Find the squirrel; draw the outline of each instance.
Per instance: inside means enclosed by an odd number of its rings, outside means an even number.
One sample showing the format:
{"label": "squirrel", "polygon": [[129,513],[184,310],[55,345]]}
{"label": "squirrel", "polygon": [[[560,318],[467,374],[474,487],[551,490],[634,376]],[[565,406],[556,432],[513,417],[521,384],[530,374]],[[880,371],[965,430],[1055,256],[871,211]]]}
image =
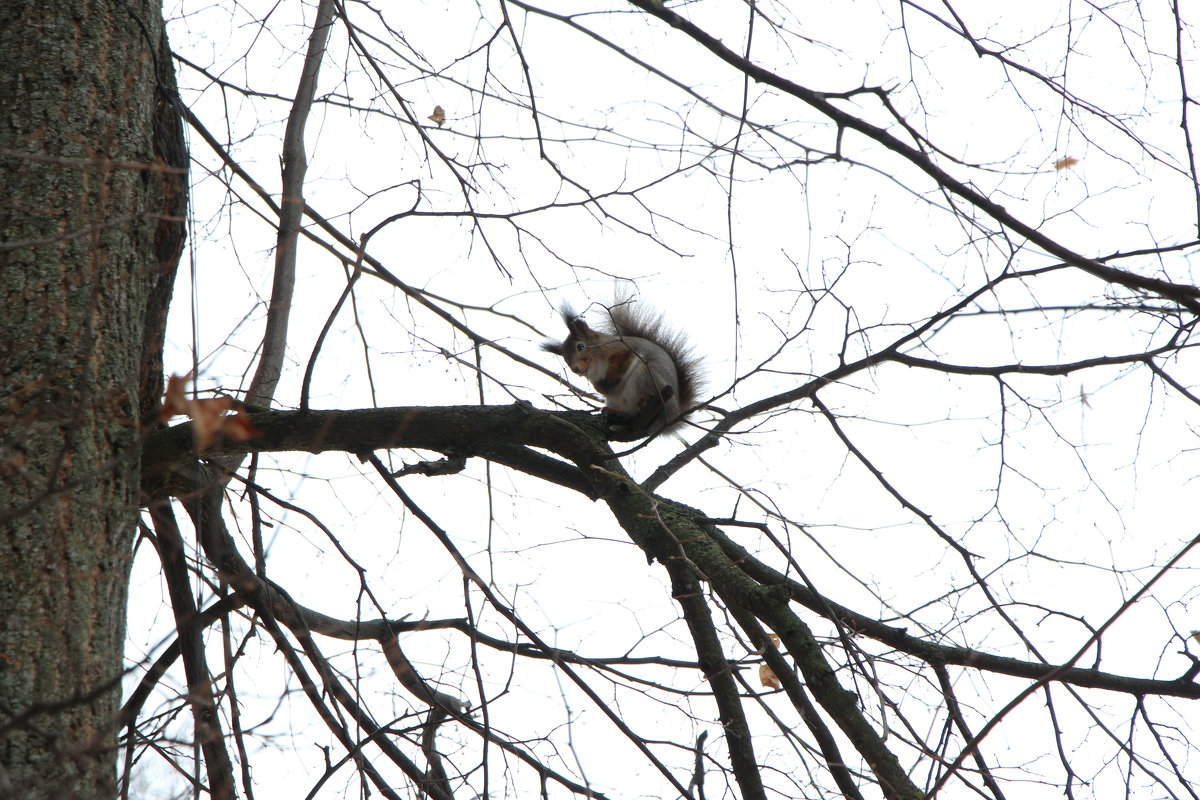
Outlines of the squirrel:
{"label": "squirrel", "polygon": [[595,330],[565,302],[559,310],[570,334],[564,341],[545,341],[542,350],[560,355],[575,374],[586,377],[605,400],[603,411],[612,424],[612,438],[623,441],[652,437],[681,427],[686,414],[697,400],[702,382],[699,360],[691,351],[683,334],[668,327],[662,315],[646,310],[628,297],[618,296],[607,312],[607,319]]}

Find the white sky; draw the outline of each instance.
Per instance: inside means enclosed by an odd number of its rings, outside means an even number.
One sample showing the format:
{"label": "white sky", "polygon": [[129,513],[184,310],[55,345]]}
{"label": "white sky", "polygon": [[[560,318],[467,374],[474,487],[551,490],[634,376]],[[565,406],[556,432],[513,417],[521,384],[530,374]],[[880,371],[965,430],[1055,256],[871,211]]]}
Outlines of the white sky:
{"label": "white sky", "polygon": [[[509,7],[536,89],[544,132],[557,165],[595,192],[630,189],[683,169],[638,197],[661,218],[626,197],[605,206],[654,238],[579,208],[523,215],[521,236],[504,220],[483,224],[508,276],[463,219],[409,218],[374,238],[369,251],[404,281],[465,304],[491,306],[528,324],[471,311],[465,320],[506,347],[562,373],[562,366],[536,348],[543,335],[560,335],[553,307],[564,297],[580,308],[612,296],[612,277],[627,278],[704,352],[711,387],[723,409],[750,403],[834,368],[848,331],[847,360],[883,346],[1004,267],[1005,244],[965,225],[926,178],[858,135],[844,136],[844,163],[768,171],[739,161],[730,202],[729,157],[705,142],[732,146],[738,127],[572,30]],[[1138,368],[1095,369],[1062,379],[1011,375],[1003,420],[998,382],[886,366],[821,392],[848,432],[901,491],[966,546],[1048,660],[1068,658],[1088,636],[1073,614],[1096,626],[1194,534],[1195,410]],[[1195,209],[1180,129],[1173,33],[1167,18],[1132,24],[1133,2],[1090,15],[1078,5],[1034,2],[958,8],[975,34],[1013,45],[1012,59],[1061,75],[1081,101],[1097,104],[1154,149],[1140,151],[1124,130],[1064,104],[1035,81],[975,55],[909,6],[804,2],[761,7],[793,33],[780,40],[759,19],[751,55],[801,85],[831,92],[881,84],[913,124],[964,165],[941,163],[1024,220],[1079,252],[1096,256],[1196,239]],[[712,515],[769,522],[822,592],[866,614],[909,613],[946,640],[1017,657],[1029,657],[972,590],[958,557],[873,482],[806,403],[758,422],[706,457],[747,494],[695,463],[661,490]],[[648,565],[598,504],[475,462],[462,477],[405,479],[405,486],[506,598],[552,643],[594,655],[692,655],[660,567]],[[490,161],[471,197],[478,211],[506,212],[579,199],[537,155],[529,114],[507,103],[525,90],[519,62],[505,41],[479,52],[499,20],[499,6],[418,2],[378,6],[441,77],[422,77],[390,55],[392,79],[420,122],[441,104],[448,124],[424,130],[450,156]],[[406,125],[339,105],[396,113],[346,49],[345,29],[335,28],[320,88],[334,103],[316,108],[308,126],[308,202],[353,237],[413,204],[420,180],[422,211],[462,211],[462,192]],[[199,166],[193,172],[196,283],[181,268],[166,371],[187,373],[198,338],[202,389],[242,390],[251,372],[270,286],[274,232]],[[260,478],[272,491],[317,513],[363,566],[392,616],[462,616],[463,582],[452,562],[352,456],[281,456]],[[469,346],[379,282],[362,280],[356,306],[371,349],[372,398],[359,333],[343,310],[316,369],[315,407],[477,403],[475,373],[439,355],[441,347],[471,358]],[[615,797],[666,797],[667,787],[582,697],[545,670],[520,664],[492,719],[513,736],[554,736],[565,770]],[[168,13],[176,52],[226,81],[287,97],[295,90],[311,5],[184,3]],[[1046,363],[1133,352],[1163,338],[1151,316],[1041,313],[956,319],[913,354],[959,364]],[[329,743],[298,696],[275,706],[287,673],[265,640],[238,679],[247,717],[264,721],[256,778],[301,797],[322,770],[316,743]],[[1188,666],[1172,633],[1197,627],[1194,557],[1106,635],[1102,668],[1139,676],[1176,677]],[[632,7],[550,3],[735,114],[744,86],[710,56]],[[240,97],[181,65],[181,95],[256,179],[275,193],[285,102]],[[317,530],[297,516],[274,511],[269,571],[299,601],[336,616],[355,616],[358,582]],[[1061,775],[1041,699],[1032,699],[987,741],[1001,774],[1049,781],[1014,785],[1009,797],[1061,797]],[[301,253],[288,373],[276,403],[294,408],[310,347],[345,280],[340,264],[309,244]],[[723,757],[714,710],[699,702],[681,710],[622,688],[611,699],[650,738],[688,742],[709,729],[709,753]],[[445,690],[479,702],[463,636],[430,632],[402,639],[407,654]],[[752,84],[750,117],[811,148],[832,149],[835,130],[797,101]],[[1062,695],[1057,709],[1092,785],[1075,796],[1113,796],[1125,761],[1097,762],[1114,748]],[[488,353],[486,402],[580,403],[544,376]],[[1084,303],[1105,293],[1099,283],[1072,273],[1007,285],[982,308]],[[138,560],[130,658],[171,630],[150,557]],[[747,11],[740,3],[707,1],[671,7],[742,49]],[[959,691],[973,693],[975,729],[1025,685],[1019,681],[967,674]],[[745,131],[739,144],[755,161],[774,164],[806,155],[794,143]],[[801,769],[795,753],[760,719],[759,757],[786,776]],[[362,683],[403,712],[413,707],[376,655],[359,661],[384,679]],[[1186,256],[1124,262],[1123,267],[1190,281]],[[663,440],[630,458],[634,475],[646,476],[680,446]],[[1118,732],[1130,713],[1127,697],[1090,695]],[[731,530],[736,540],[781,569],[784,562],[753,529]],[[888,121],[877,101],[868,97],[839,103],[879,125]],[[692,755],[665,747],[658,752],[687,783]],[[487,661],[490,692],[509,680],[507,661]],[[915,678],[894,699],[931,699],[930,687]],[[1176,379],[1195,385],[1193,357],[1171,365]],[[340,775],[321,797],[352,796],[353,782]],[[215,170],[214,154],[193,134],[193,158]],[[494,613],[482,610],[485,630],[511,637]],[[1020,252],[1018,269],[1052,263],[1035,252]],[[698,677],[661,672],[661,679],[698,689]],[[349,6],[356,24],[373,25],[366,5]],[[233,188],[259,213],[265,207],[237,180]],[[447,729],[442,739],[476,749],[470,737]],[[1080,163],[1059,172],[1053,162],[1069,155]],[[793,336],[764,372],[754,369]],[[786,526],[754,504],[805,527]],[[790,719],[781,697],[766,702]],[[729,640],[730,658],[750,655]]]}

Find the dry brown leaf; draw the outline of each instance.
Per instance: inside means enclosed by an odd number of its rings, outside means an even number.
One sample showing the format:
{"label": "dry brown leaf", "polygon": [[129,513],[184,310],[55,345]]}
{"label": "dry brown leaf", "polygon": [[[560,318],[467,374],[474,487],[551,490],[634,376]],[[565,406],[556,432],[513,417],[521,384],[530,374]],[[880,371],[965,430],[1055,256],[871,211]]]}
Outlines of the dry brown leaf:
{"label": "dry brown leaf", "polygon": [[[766,688],[774,689],[778,689],[782,688],[778,678],[771,668],[766,664],[760,665],[759,675],[761,684]],[[777,648],[780,643],[780,637],[774,634],[769,634],[769,638]]]}
{"label": "dry brown leaf", "polygon": [[181,414],[186,414],[189,402],[185,394],[185,388],[190,379],[186,376],[180,376],[172,375],[168,380],[164,395],[163,403],[159,411],[160,421],[166,423],[171,417]]}
{"label": "dry brown leaf", "polygon": [[185,388],[191,377],[172,375],[168,380],[159,417],[164,423],[175,416],[184,415],[192,419],[193,427],[194,448],[197,453],[206,452],[219,438],[226,438],[233,442],[243,442],[261,435],[260,431],[256,429],[240,404],[228,397],[193,399],[186,396]]}
{"label": "dry brown leaf", "polygon": [[444,110],[440,105],[436,105],[432,114],[427,118],[437,124],[438,128],[444,125],[446,119]]}
{"label": "dry brown leaf", "polygon": [[1076,165],[1080,162],[1078,159],[1071,157],[1065,157],[1060,159],[1054,163],[1054,170],[1060,170],[1066,169]]}
{"label": "dry brown leaf", "polygon": [[209,449],[220,434],[225,423],[224,413],[230,409],[232,403],[226,398],[212,398],[191,401],[191,409],[187,413],[192,420],[196,452],[201,453]]}
{"label": "dry brown leaf", "polygon": [[234,415],[225,417],[222,433],[228,439],[233,442],[244,442],[261,436],[262,432],[254,426],[250,417],[243,408],[238,407]]}

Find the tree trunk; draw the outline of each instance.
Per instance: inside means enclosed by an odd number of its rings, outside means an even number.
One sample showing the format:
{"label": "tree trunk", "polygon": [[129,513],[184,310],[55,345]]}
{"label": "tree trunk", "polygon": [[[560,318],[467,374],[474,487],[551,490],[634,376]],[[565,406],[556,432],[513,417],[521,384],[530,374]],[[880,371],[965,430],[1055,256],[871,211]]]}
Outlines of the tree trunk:
{"label": "tree trunk", "polygon": [[139,409],[149,408],[161,368],[161,332],[182,238],[183,176],[164,167],[183,160],[170,60],[163,35],[161,5],[153,0],[4,0],[0,5],[0,349],[0,797],[112,797],[116,778],[115,721],[120,695],[128,571],[138,512]]}

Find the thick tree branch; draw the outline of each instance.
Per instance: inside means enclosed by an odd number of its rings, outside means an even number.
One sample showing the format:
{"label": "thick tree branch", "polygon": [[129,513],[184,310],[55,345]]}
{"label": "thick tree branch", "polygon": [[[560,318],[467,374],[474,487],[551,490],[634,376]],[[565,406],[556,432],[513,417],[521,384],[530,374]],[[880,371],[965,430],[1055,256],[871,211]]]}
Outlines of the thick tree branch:
{"label": "thick tree branch", "polygon": [[305,127],[314,100],[318,77],[333,21],[334,0],[320,0],[309,40],[309,45],[295,99],[292,104],[284,137],[282,156],[282,185],[274,277],[261,356],[246,396],[247,401],[253,405],[270,406],[280,377],[287,341],[287,334],[294,291],[299,234],[305,208],[303,191],[308,162],[304,140]]}
{"label": "thick tree branch", "polygon": [[896,628],[834,602],[756,559],[746,550],[722,532],[710,528],[714,539],[728,555],[730,560],[762,585],[786,587],[791,599],[823,617],[839,623],[856,634],[866,636],[930,663],[940,663],[1042,681],[1047,675],[1054,674],[1054,680],[1084,688],[1095,688],[1141,696],[1150,695],[1200,699],[1200,685],[1191,679],[1163,680],[1129,677],[1090,669],[1074,668],[1063,671],[1061,667],[990,654],[970,648],[934,643],[909,634],[905,628]]}
{"label": "thick tree branch", "polygon": [[[220,452],[366,452],[398,446],[485,457],[501,452],[505,464],[541,477],[547,468],[571,478],[562,482],[591,497],[630,490],[624,484],[598,481],[603,472],[591,468],[591,480],[579,466],[605,457],[587,431],[601,440],[602,425],[596,416],[580,412],[541,412],[523,403],[506,406],[410,407],[345,411],[263,412],[252,416],[264,436],[248,443],[226,444]],[[838,604],[761,562],[716,527],[705,524],[706,536],[724,551],[728,560],[760,585],[779,588],[797,603],[854,631],[929,662],[966,667],[1037,680],[1057,667],[927,641]],[[190,423],[151,434],[145,444],[144,473],[149,476],[147,491],[160,493],[170,484],[184,496],[192,490],[194,473],[184,467],[193,460]],[[1187,680],[1161,680],[1130,677],[1074,667],[1057,675],[1056,679],[1075,686],[1135,694],[1200,698],[1200,684]],[[346,625],[361,626],[369,623],[312,618],[305,624],[329,636],[346,635]],[[698,521],[710,519],[698,511],[657,497],[661,515],[664,508]],[[536,446],[568,459],[562,461],[527,448]],[[651,556],[658,557],[658,549],[635,539]],[[819,380],[807,384],[813,392],[827,381]],[[418,623],[391,623],[396,631]],[[532,453],[534,468],[523,460]],[[522,453],[522,459],[508,458],[514,452]]]}
{"label": "thick tree branch", "polygon": [[194,602],[185,559],[183,540],[168,501],[151,504],[149,511],[160,544],[159,551],[179,635],[178,639],[188,685],[188,700],[192,708],[195,736],[203,753],[208,779],[208,788],[214,800],[232,800],[235,794],[232,763],[226,748],[220,717],[215,704],[212,683],[205,654],[202,621]]}
{"label": "thick tree branch", "polygon": [[835,737],[808,696],[803,684],[769,638],[756,618],[744,612],[736,615],[739,623],[762,653],[766,664],[777,678],[788,697],[813,736],[838,787],[848,800],[863,800],[863,796],[841,753]]}
{"label": "thick tree branch", "polygon": [[[760,618],[780,636],[803,672],[809,690],[871,767],[886,796],[892,800],[916,800],[920,793],[857,704],[857,696],[843,689],[808,627],[790,610],[787,592],[778,586],[765,586],[753,580],[725,555],[712,538],[710,527],[699,521],[708,518],[691,508],[650,496],[631,483],[627,475],[616,471],[597,470],[602,497],[631,539],[651,557],[666,565],[673,575],[678,568],[689,570],[709,583],[727,607],[735,613]],[[704,648],[697,642],[702,659]]]}
{"label": "thick tree branch", "polygon": [[733,665],[725,656],[709,605],[700,582],[690,567],[679,560],[663,563],[671,574],[673,599],[679,604],[695,645],[700,666],[712,689],[726,741],[732,768],[743,798],[750,800],[765,800],[766,795],[754,749],[750,730],[732,673]]}

